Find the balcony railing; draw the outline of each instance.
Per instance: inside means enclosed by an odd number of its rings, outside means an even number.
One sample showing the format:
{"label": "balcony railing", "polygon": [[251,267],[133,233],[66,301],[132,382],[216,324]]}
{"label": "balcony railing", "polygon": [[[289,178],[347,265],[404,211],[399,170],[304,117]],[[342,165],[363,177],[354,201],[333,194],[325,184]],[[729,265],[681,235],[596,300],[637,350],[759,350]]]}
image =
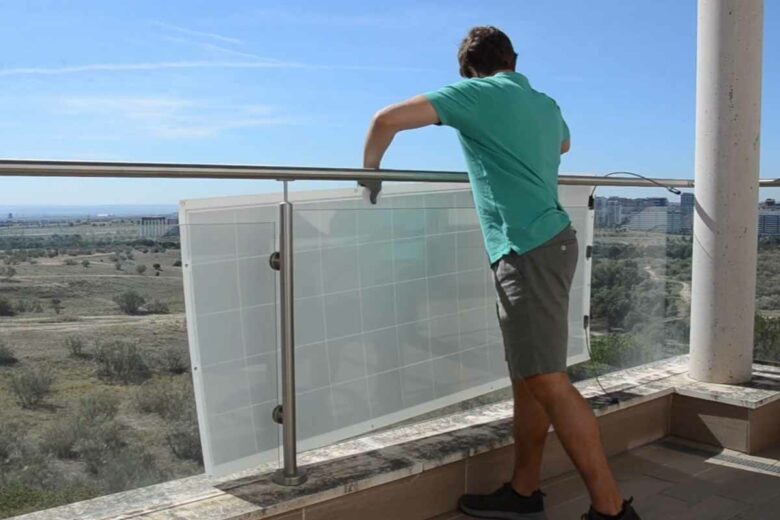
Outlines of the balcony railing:
{"label": "balcony railing", "polygon": [[[36,497],[5,515],[203,472],[200,438],[214,433],[198,427],[192,378],[196,380],[201,415],[209,408],[228,434],[242,424],[256,435],[246,439],[219,438],[225,450],[211,464],[229,472],[246,447],[253,454],[276,457],[283,446],[288,478],[295,476],[295,443],[306,449],[442,407],[462,407],[506,397],[500,342],[492,314],[489,275],[463,173],[229,166],[18,161],[0,161],[0,175],[68,177],[368,181],[415,182],[415,189],[388,192],[378,206],[318,192],[290,194],[286,218],[277,208],[283,192],[230,200],[231,210],[208,214],[214,203],[187,202],[184,207],[193,210],[186,222],[111,217],[19,222],[0,228],[0,344],[0,379],[8,391],[1,411],[2,492]],[[590,360],[570,367],[572,378],[584,378],[686,352],[689,322],[691,235],[681,208],[639,202],[616,217],[614,205],[595,205],[590,308]],[[756,356],[765,361],[780,361],[779,295],[770,290],[780,246],[766,239],[760,245]],[[693,188],[693,181],[561,175],[561,186],[671,187]],[[298,429],[280,430],[269,418],[281,400],[290,426],[298,397]],[[187,328],[205,346],[190,362]],[[280,277],[267,268],[270,254],[282,247]],[[235,288],[236,306],[225,291],[228,279]],[[569,209],[589,211],[587,197]],[[765,180],[761,187],[780,187],[780,180]],[[246,378],[246,384],[234,386],[235,373]],[[83,476],[78,479],[57,478],[75,471]],[[385,312],[363,298],[387,304]],[[191,312],[185,321],[185,300]],[[277,338],[286,325],[286,338]]]}

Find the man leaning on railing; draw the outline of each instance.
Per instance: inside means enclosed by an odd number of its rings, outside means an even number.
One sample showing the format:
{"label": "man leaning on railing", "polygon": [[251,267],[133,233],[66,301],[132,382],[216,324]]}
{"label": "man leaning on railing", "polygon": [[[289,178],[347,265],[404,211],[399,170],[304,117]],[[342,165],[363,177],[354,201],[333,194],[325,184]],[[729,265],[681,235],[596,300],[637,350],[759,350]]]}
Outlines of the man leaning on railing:
{"label": "man leaning on railing", "polygon": [[[582,519],[639,519],[630,502],[623,499],[607,462],[597,421],[588,403],[570,382],[566,372],[569,292],[577,261],[577,237],[558,199],[557,182],[560,155],[570,150],[569,130],[554,99],[533,89],[525,76],[515,71],[517,57],[509,37],[495,27],[474,27],[461,44],[458,56],[462,81],[380,110],[373,119],[365,146],[363,167],[378,170],[383,156],[397,132],[432,125],[447,125],[456,129],[465,155],[468,173],[498,294],[497,306],[514,396],[515,471],[511,481],[490,495],[464,495],[459,502],[460,510],[475,517],[526,520],[544,519],[543,493],[539,490],[542,456],[550,423],[586,483],[593,505]],[[379,184],[370,187],[374,203]]]}

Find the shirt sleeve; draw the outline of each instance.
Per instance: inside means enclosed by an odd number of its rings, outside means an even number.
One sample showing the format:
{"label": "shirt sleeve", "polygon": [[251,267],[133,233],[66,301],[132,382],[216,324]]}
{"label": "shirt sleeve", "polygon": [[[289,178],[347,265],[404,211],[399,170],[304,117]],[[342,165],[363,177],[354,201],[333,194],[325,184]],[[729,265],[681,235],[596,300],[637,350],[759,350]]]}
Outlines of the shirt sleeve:
{"label": "shirt sleeve", "polygon": [[442,125],[449,126],[462,131],[469,122],[468,114],[473,114],[473,110],[476,103],[476,96],[472,96],[466,80],[455,84],[446,86],[438,90],[424,94],[436,111]]}

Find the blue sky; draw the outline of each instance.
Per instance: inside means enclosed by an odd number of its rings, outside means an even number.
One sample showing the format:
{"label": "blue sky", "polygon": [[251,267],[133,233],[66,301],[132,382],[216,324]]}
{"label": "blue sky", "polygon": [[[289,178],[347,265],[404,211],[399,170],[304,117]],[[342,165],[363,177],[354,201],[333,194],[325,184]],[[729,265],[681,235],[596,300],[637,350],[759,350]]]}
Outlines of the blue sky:
{"label": "blue sky", "polygon": [[[696,7],[695,0],[493,1],[267,1],[136,0],[132,2],[0,0],[0,157],[360,167],[363,140],[369,119],[379,107],[457,80],[456,47],[469,27],[480,24],[497,24],[512,37],[519,54],[519,70],[529,76],[533,85],[557,99],[572,130],[573,150],[563,160],[562,172],[600,174],[615,170],[631,170],[658,177],[693,177],[694,159]],[[74,204],[173,203],[182,198],[277,190],[271,182],[93,180],[0,178],[0,204]],[[780,177],[780,68],[769,66],[780,61],[780,4],[766,1],[762,177]],[[397,168],[462,170],[464,165],[454,133],[450,129],[430,128],[399,136],[383,166]]]}

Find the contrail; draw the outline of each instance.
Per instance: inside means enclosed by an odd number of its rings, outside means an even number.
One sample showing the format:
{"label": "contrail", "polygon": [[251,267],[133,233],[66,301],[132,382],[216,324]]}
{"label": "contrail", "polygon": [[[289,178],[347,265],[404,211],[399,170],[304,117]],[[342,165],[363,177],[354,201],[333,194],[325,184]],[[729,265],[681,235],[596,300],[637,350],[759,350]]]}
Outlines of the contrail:
{"label": "contrail", "polygon": [[57,67],[28,67],[0,69],[0,76],[52,75],[62,75],[95,72],[110,72],[179,69],[218,68],[252,69],[257,68],[306,68],[307,65],[289,62],[275,61],[234,62],[229,61],[176,61],[170,62],[125,64],[117,63],[91,64]]}

